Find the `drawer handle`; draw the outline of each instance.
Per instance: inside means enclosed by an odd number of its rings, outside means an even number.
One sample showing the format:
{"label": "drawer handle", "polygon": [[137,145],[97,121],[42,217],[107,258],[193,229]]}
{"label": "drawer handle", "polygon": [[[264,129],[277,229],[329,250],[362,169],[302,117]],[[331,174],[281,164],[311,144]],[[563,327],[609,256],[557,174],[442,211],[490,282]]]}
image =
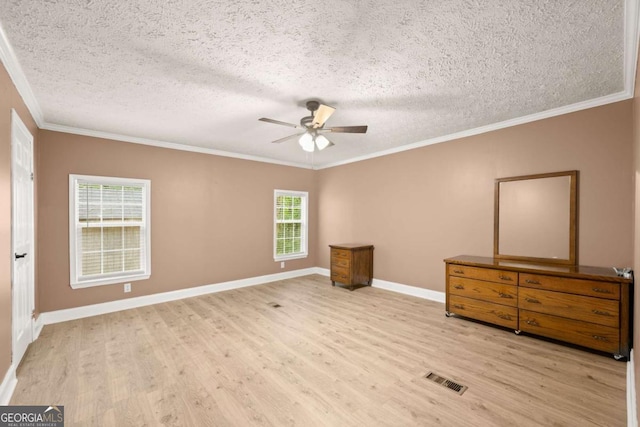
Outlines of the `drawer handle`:
{"label": "drawer handle", "polygon": [[453,307],[459,309],[464,309],[464,306],[459,304],[454,304]]}
{"label": "drawer handle", "polygon": [[606,316],[613,316],[608,312],[595,309],[592,310],[592,311],[594,314]]}
{"label": "drawer handle", "polygon": [[454,269],[453,272],[457,274],[464,274],[464,270]]}
{"label": "drawer handle", "polygon": [[601,293],[612,294],[613,292],[607,289],[597,288],[592,288],[593,291],[599,293]]}
{"label": "drawer handle", "polygon": [[511,316],[507,314],[497,314],[497,318],[498,317],[505,320],[512,320]]}
{"label": "drawer handle", "polygon": [[597,335],[592,335],[593,339],[597,340],[598,341],[609,341],[609,339],[605,337]]}
{"label": "drawer handle", "polygon": [[540,284],[540,282],[536,280],[527,279],[526,278],[525,283],[529,284],[533,284],[538,285]]}
{"label": "drawer handle", "polygon": [[502,298],[513,299],[513,295],[508,294],[501,292],[498,293],[498,294],[500,298]]}
{"label": "drawer handle", "polygon": [[526,322],[528,325],[536,326],[540,326],[539,325],[535,320],[530,319],[526,320]]}
{"label": "drawer handle", "polygon": [[501,275],[500,277],[499,275],[499,279],[506,281],[513,281],[512,277],[506,276]]}
{"label": "drawer handle", "polygon": [[529,303],[538,304],[540,304],[540,301],[534,298],[525,297],[525,301]]}
{"label": "drawer handle", "polygon": [[456,289],[460,289],[460,290],[464,289],[464,286],[462,285],[454,285],[453,287]]}

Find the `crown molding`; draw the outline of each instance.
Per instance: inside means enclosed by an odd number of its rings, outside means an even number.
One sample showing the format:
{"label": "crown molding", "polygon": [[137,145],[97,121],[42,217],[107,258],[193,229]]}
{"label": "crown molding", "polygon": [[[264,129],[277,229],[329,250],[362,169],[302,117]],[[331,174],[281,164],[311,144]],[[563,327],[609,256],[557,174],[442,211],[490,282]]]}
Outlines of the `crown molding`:
{"label": "crown molding", "polygon": [[42,111],[36,98],[28,82],[20,64],[2,26],[0,24],[0,60],[4,65],[10,77],[37,125],[40,129],[44,123]]}
{"label": "crown molding", "polygon": [[0,58],[17,90],[37,125],[41,129],[100,138],[171,149],[240,159],[307,169],[312,169],[311,165],[267,158],[193,146],[178,143],[142,138],[62,125],[46,122],[38,102],[2,26],[0,25]]}
{"label": "crown molding", "polygon": [[283,161],[267,158],[206,148],[171,142],[143,138],[112,133],[81,128],[55,124],[45,122],[40,128],[46,130],[93,137],[137,144],[145,145],[176,150],[200,153],[212,155],[280,165],[308,169],[312,169],[311,165],[302,164],[300,163]]}
{"label": "crown molding", "polygon": [[634,96],[636,71],[638,55],[640,6],[640,0],[625,0],[624,21],[624,90],[614,94],[500,122],[430,139],[337,162],[320,165],[310,165],[224,151],[169,142],[116,134],[49,123],[45,121],[38,102],[28,82],[4,30],[0,24],[0,59],[5,66],[14,84],[39,128],[55,131],[172,149],[274,164],[309,169],[319,170],[344,165],[410,150],[434,144],[476,135],[548,118],[630,99]]}
{"label": "crown molding", "polygon": [[557,108],[484,126],[421,141],[414,143],[337,162],[314,166],[314,170],[319,170],[348,164],[384,156],[466,137],[472,136],[531,122],[618,102],[633,98],[635,89],[635,81],[638,56],[640,8],[640,0],[626,0],[624,15],[624,88],[621,92]]}
{"label": "crown molding", "polygon": [[621,101],[629,99],[633,96],[633,93],[629,94],[627,90],[625,91],[590,100],[577,103],[541,112],[508,120],[450,134],[421,141],[349,159],[343,161],[316,166],[314,169],[319,170],[348,164],[402,152],[435,144],[468,137],[531,122],[566,114]]}

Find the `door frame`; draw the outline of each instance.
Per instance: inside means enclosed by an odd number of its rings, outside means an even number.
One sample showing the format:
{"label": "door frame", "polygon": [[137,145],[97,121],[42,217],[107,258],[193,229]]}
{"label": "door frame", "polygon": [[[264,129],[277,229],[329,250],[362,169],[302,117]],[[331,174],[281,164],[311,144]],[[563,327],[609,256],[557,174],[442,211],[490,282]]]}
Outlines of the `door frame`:
{"label": "door frame", "polygon": [[16,369],[21,361],[16,359],[16,344],[15,313],[14,308],[15,304],[14,285],[15,254],[16,252],[15,238],[16,234],[14,217],[15,213],[14,199],[16,190],[14,177],[15,167],[15,157],[16,151],[14,147],[17,142],[19,132],[26,134],[30,137],[30,147],[29,154],[31,162],[31,182],[30,191],[31,205],[31,215],[29,227],[29,237],[31,253],[29,259],[29,274],[31,278],[31,282],[28,291],[28,299],[29,309],[31,313],[30,318],[28,331],[30,343],[34,341],[35,333],[35,324],[33,316],[35,309],[35,193],[33,176],[34,160],[34,140],[33,136],[19,116],[15,109],[11,109],[11,255],[11,262],[12,328],[12,344],[11,363]]}

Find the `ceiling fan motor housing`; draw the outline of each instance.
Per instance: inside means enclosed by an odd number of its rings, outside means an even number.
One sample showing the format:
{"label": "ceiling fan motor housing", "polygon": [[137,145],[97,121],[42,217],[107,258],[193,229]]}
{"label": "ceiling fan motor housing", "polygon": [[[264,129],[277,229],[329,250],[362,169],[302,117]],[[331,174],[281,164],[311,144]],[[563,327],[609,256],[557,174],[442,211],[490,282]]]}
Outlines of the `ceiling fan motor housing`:
{"label": "ceiling fan motor housing", "polygon": [[307,109],[313,113],[315,111],[319,109],[320,104],[319,102],[314,100],[311,100],[306,103],[306,105]]}

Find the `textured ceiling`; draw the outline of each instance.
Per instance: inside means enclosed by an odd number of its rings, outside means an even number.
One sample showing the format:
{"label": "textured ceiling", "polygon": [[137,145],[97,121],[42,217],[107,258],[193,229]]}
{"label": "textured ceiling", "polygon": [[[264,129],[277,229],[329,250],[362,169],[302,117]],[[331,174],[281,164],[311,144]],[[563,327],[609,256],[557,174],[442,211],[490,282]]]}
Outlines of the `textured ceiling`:
{"label": "textured ceiling", "polygon": [[[5,0],[0,3],[0,21],[42,111],[46,123],[208,148],[302,164],[326,165],[619,92],[624,90],[624,0],[570,0],[536,1],[525,0],[371,1],[246,0],[224,1],[188,0],[149,1],[47,0]],[[279,145],[269,143],[296,130],[257,121],[261,116],[296,123],[308,113],[303,102],[315,98],[337,109],[326,126],[369,124],[367,135],[329,134],[335,146],[313,155],[303,152],[294,139]]]}

